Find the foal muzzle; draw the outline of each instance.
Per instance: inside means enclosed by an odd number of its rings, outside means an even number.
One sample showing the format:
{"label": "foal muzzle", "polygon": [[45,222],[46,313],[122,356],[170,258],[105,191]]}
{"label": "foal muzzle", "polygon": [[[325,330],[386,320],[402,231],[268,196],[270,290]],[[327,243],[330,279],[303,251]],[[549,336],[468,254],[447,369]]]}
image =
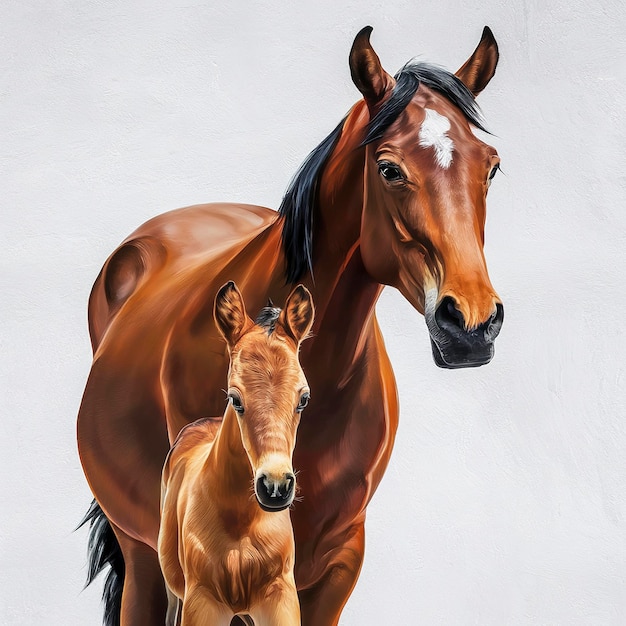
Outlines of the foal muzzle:
{"label": "foal muzzle", "polygon": [[295,487],[296,483],[295,476],[292,472],[287,472],[279,477],[272,476],[267,473],[260,473],[255,482],[255,495],[262,509],[269,512],[281,511],[290,506],[293,502],[295,494]]}

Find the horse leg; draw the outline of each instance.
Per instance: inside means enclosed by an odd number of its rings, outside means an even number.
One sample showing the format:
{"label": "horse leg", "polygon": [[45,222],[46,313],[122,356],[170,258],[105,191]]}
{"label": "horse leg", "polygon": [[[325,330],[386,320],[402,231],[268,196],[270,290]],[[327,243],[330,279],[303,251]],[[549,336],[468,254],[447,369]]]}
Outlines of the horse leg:
{"label": "horse leg", "polygon": [[302,619],[302,626],[337,626],[343,608],[356,584],[363,560],[364,554],[364,524],[360,523],[351,530],[347,539],[342,546],[337,548],[335,554],[321,579],[313,586],[299,592],[300,604]]}
{"label": "horse leg", "polygon": [[126,568],[121,606],[120,626],[161,626],[165,624],[168,607],[168,599],[165,586],[158,559],[157,553],[149,546],[128,536],[118,528],[112,525],[122,551]]}

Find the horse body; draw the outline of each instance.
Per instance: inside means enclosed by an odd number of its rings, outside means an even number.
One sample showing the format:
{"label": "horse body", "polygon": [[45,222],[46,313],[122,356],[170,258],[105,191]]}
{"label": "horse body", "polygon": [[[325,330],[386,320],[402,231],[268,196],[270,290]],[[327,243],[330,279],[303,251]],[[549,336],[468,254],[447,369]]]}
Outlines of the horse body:
{"label": "horse body", "polygon": [[[184,426],[202,417],[219,414],[223,406],[223,384],[228,370],[228,354],[212,319],[212,311],[207,304],[227,276],[239,284],[251,311],[260,308],[270,296],[275,302],[285,298],[284,261],[275,259],[282,226],[276,212],[268,210],[265,227],[217,255],[190,247],[185,252],[150,223],[131,235],[132,246],[149,247],[142,242],[156,236],[163,251],[160,263],[144,261],[144,266],[155,268],[141,276],[135,291],[119,307],[96,349],[94,362],[84,395],[78,425],[81,459],[94,494],[118,532],[156,549],[159,524],[160,470],[170,444]],[[302,346],[301,360],[315,394],[299,429],[299,440],[307,443],[296,447],[294,458],[304,499],[291,512],[297,543],[296,576],[300,589],[310,588],[312,598],[338,570],[349,569],[348,588],[341,593],[342,599],[352,588],[362,560],[364,510],[383,474],[392,447],[398,416],[395,381],[373,311],[381,287],[367,278],[356,250],[340,276],[323,282],[337,285],[334,295],[315,290],[327,307],[317,315],[312,339]],[[185,232],[187,218],[196,226],[200,214],[205,222],[201,227],[221,242],[231,236],[218,231],[224,222],[212,219],[212,213],[192,208],[166,214],[176,231]],[[219,204],[238,224],[247,209]],[[92,301],[104,295],[107,267],[92,295]],[[255,217],[265,212],[256,207],[250,209]],[[151,349],[137,351],[138,341]]]}
{"label": "horse body", "polygon": [[[287,194],[279,215],[260,206],[210,205],[173,211],[141,226],[106,262],[90,297],[90,327],[95,355],[78,420],[79,450],[87,478],[120,543],[126,565],[121,624],[161,624],[166,602],[155,553],[159,524],[159,487],[162,463],[179,430],[196,419],[221,413],[228,356],[214,323],[210,304],[220,284],[234,279],[252,311],[262,307],[268,297],[281,302],[297,278],[313,293],[317,311],[312,338],[302,346],[300,360],[314,394],[301,424],[294,456],[302,498],[291,514],[296,546],[295,576],[305,626],[334,626],[356,582],[363,558],[365,510],[388,464],[398,423],[397,389],[374,309],[384,284],[395,285],[427,320],[436,364],[445,367],[477,366],[489,361],[502,319],[502,307],[488,277],[482,250],[487,186],[497,167],[496,153],[471,133],[473,98],[452,75],[426,72],[411,92],[401,72],[397,82],[383,71],[365,29],[357,36],[350,57],[353,78],[364,97],[305,163]],[[476,95],[496,71],[497,47],[487,28],[477,49],[457,74]],[[424,148],[418,139],[428,114],[426,108],[447,119],[448,127]],[[437,151],[451,145],[451,162],[442,169]],[[459,105],[471,110],[458,113]]]}

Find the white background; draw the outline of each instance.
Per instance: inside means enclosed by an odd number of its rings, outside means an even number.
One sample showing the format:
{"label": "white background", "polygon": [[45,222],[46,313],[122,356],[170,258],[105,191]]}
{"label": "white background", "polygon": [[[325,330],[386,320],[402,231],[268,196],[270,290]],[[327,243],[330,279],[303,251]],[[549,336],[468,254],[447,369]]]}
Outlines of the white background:
{"label": "white background", "polygon": [[475,48],[484,24],[492,26],[502,54],[496,77],[479,99],[504,168],[490,191],[486,250],[492,281],[505,303],[505,322],[492,364],[476,370],[446,371],[434,367],[424,320],[393,289],[386,290],[377,308],[400,387],[401,423],[391,464],[369,510],[366,558],[362,575],[341,621],[344,625],[416,624],[626,624],[626,453],[625,399],[626,145],[626,10],[621,0],[524,0],[293,2],[144,1],[4,0],[0,4],[0,376],[0,624],[99,625],[99,584],[81,593],[85,573],[86,531],[71,532],[92,500],[77,458],[74,422],[91,359],[85,312],[89,289],[108,253],[142,221],[171,208],[209,201],[239,201],[277,207],[289,179],[305,156],[336,124],[359,95],[350,80],[346,58],[354,35],[366,23],[374,26],[372,42],[390,73],[416,55],[456,70]]}

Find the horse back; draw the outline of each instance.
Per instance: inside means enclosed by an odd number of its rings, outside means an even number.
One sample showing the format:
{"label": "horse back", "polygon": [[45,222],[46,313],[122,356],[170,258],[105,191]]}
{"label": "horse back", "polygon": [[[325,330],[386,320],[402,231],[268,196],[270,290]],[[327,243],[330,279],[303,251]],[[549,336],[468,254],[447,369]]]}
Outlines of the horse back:
{"label": "horse back", "polygon": [[160,270],[166,267],[173,271],[184,268],[188,264],[205,263],[216,257],[228,252],[230,248],[236,249],[274,221],[277,214],[269,209],[253,205],[213,203],[188,207],[168,212],[149,220],[132,233],[107,259],[92,288],[88,308],[88,321],[92,348],[95,353],[112,321],[123,306],[139,288]]}

